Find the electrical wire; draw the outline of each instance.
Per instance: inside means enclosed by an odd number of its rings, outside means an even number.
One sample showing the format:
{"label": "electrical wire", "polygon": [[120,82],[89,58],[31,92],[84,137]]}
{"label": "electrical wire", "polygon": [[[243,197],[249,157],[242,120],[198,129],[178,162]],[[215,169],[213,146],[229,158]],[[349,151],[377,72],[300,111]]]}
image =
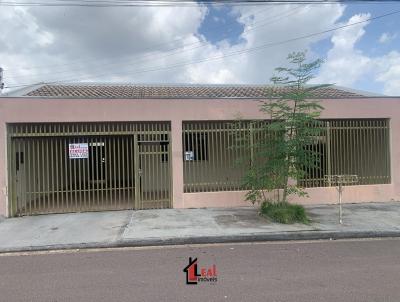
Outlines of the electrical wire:
{"label": "electrical wire", "polygon": [[[39,65],[27,67],[20,67],[21,69],[28,70],[40,69],[47,68],[67,66],[69,67],[73,65],[92,62],[98,62],[103,61],[98,59],[86,60],[80,59],[78,60],[74,60],[71,64],[71,60],[70,62],[65,64],[43,65]],[[150,51],[154,53],[154,49],[171,44],[175,44],[185,40],[185,38],[178,38],[173,40],[165,42],[152,45],[145,48],[141,51]],[[269,8],[264,8],[266,9],[258,10],[258,9],[247,14],[241,16],[243,19],[256,14],[260,14],[265,11],[269,10]],[[189,43],[181,45],[181,46],[166,50],[167,52],[171,51],[196,44],[200,42],[192,42],[194,43]],[[225,26],[230,25],[238,21],[234,20],[223,25]],[[210,30],[219,28],[219,24],[218,26],[213,26],[207,29]],[[152,54],[146,54],[145,56],[141,55],[136,57],[147,57]],[[10,69],[7,69],[9,75],[13,74]],[[117,59],[118,60],[123,60],[127,58]]]}
{"label": "electrical wire", "polygon": [[[231,52],[227,54],[221,56],[217,56],[209,58],[188,62],[184,62],[172,65],[156,68],[144,70],[135,71],[131,72],[130,71],[126,71],[119,73],[114,73],[114,75],[123,74],[138,74],[157,71],[166,70],[183,67],[195,64],[212,61],[224,59],[230,57],[258,51],[268,48],[304,39],[307,39],[316,36],[321,35],[357,25],[369,22],[387,17],[398,14],[400,13],[400,10],[397,10],[384,14],[373,17],[360,21],[340,26],[326,30],[313,33],[277,42],[272,43],[268,43],[254,47],[247,48],[240,50]],[[110,73],[103,73],[105,74],[96,75],[84,78],[79,78],[63,79],[55,81],[41,83],[44,84],[49,84],[64,83],[72,81],[92,79],[110,75]],[[33,83],[20,85],[10,86],[4,88],[10,88],[25,87],[33,85]]]}
{"label": "electrical wire", "polygon": [[[150,1],[126,0],[115,0],[111,1],[107,0],[99,0],[102,2],[108,2],[112,3],[119,2],[128,3],[133,2],[138,3],[167,3],[174,4],[184,3],[211,4],[228,4],[233,2],[236,3],[259,3],[263,2],[280,3],[286,4],[297,3],[303,3],[308,2],[313,4],[324,3],[344,3],[349,2],[362,3],[360,2],[367,3],[365,2],[372,3],[390,3],[396,1],[390,0],[317,0],[313,1],[291,0],[282,1],[266,0],[263,1],[259,0],[252,0],[248,1],[238,0],[225,0],[217,1],[213,0],[193,1],[180,1],[176,0],[164,1],[156,1],[158,0]],[[65,64],[61,64],[46,66],[46,65],[26,67],[21,68],[25,70],[41,69],[54,67],[71,66],[80,64],[84,60],[80,59]],[[161,43],[148,48],[146,48],[150,51],[155,48],[173,43],[176,43],[184,40],[184,38],[180,38],[165,43]],[[50,0],[53,1],[63,2],[78,1],[76,2],[82,1],[90,3],[100,2],[97,0]],[[10,69],[4,69],[7,73],[9,78],[16,78],[27,77],[29,76],[19,75],[13,76],[14,74]],[[195,43],[188,44],[175,48],[166,51],[171,51],[179,49],[183,47],[191,46],[200,42],[193,42]],[[151,54],[140,55],[139,57],[149,57]],[[97,59],[89,61],[97,62],[101,61]],[[8,2],[0,2],[0,6],[4,3]],[[47,74],[53,74],[51,71]],[[83,63],[88,63],[87,60]],[[64,72],[70,72],[67,70]],[[144,51],[147,49],[142,50]]]}
{"label": "electrical wire", "polygon": [[[158,60],[167,58],[175,55],[184,53],[210,45],[207,41],[196,41],[198,42],[189,43],[182,45],[184,46],[177,47],[167,51],[168,53],[164,55],[154,55],[154,53],[150,53],[145,55],[139,56],[138,57],[143,59],[128,63],[129,65],[143,63],[150,61]],[[252,27],[245,29],[241,34],[245,34],[259,29],[266,26],[280,21],[284,18],[286,18],[298,12],[299,6],[298,6],[285,12],[281,14],[275,16],[271,18],[264,18],[252,24]],[[41,76],[70,73],[73,72],[86,71],[88,68],[80,68],[78,69],[72,69],[61,71],[54,71],[52,72],[35,74],[33,78],[37,78]],[[127,61],[124,61],[120,63],[115,62],[106,64],[99,65],[96,69],[113,66],[117,66],[122,64],[127,65]],[[6,76],[12,80],[24,78],[31,77],[31,75],[21,76],[12,76]],[[187,49],[181,49],[190,46],[195,46]],[[253,25],[258,24],[257,27]],[[261,23],[265,21],[269,22]]]}
{"label": "electrical wire", "polygon": [[0,2],[0,6],[26,6],[55,7],[59,6],[66,7],[76,6],[83,7],[158,7],[197,6],[200,4],[211,4],[215,6],[226,5],[234,6],[238,5],[242,6],[247,5],[267,5],[271,4],[275,5],[282,4],[316,4],[349,3],[372,3],[397,2],[394,0],[246,0],[222,0],[218,1],[212,0],[190,1],[180,1],[176,0],[162,1],[153,0],[149,1],[137,0],[117,0],[113,1],[107,0],[52,0],[48,1],[44,0],[28,1],[27,0],[21,1],[13,0],[15,1],[4,1]]}

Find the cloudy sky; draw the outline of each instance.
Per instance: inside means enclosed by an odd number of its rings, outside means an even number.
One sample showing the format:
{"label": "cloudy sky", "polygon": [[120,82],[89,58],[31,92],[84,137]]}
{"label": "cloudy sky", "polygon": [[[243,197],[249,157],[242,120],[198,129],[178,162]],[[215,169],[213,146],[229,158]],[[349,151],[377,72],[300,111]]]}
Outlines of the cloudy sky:
{"label": "cloudy sky", "polygon": [[362,23],[331,32],[302,39],[296,38],[365,20],[400,9],[400,3],[373,4],[305,4],[245,6],[213,6],[199,4],[186,7],[36,7],[0,7],[0,67],[4,68],[4,81],[7,87],[13,87],[41,82],[94,82],[167,83],[234,83],[257,84],[268,83],[276,66],[284,66],[287,54],[292,51],[308,50],[309,59],[322,58],[326,61],[313,82],[330,83],[390,95],[400,95],[400,14]]}

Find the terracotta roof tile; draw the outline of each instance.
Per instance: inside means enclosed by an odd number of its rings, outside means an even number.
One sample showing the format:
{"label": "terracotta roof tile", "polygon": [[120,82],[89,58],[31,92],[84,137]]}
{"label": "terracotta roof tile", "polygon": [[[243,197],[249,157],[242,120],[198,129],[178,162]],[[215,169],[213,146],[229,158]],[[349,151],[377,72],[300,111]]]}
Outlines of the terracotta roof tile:
{"label": "terracotta roof tile", "polygon": [[[143,98],[204,98],[208,99],[213,98],[264,98],[267,96],[278,96],[288,92],[288,88],[275,86],[271,86],[233,85],[172,85],[168,86],[160,85],[149,86],[141,85],[106,85],[92,84],[60,85],[44,85],[36,89],[29,92],[24,96],[45,97],[98,98],[130,98],[134,99]],[[316,98],[344,98],[365,97],[366,95],[338,88],[334,86],[330,86],[316,89],[312,92],[312,96]]]}

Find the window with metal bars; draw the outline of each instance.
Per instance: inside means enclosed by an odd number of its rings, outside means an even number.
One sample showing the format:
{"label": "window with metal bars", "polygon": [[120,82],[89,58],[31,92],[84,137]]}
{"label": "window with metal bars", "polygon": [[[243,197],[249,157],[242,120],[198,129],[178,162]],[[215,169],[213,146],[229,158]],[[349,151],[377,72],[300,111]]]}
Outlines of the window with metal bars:
{"label": "window with metal bars", "polygon": [[[358,175],[359,179],[358,185],[390,183],[390,158],[389,119],[336,119],[334,120],[322,120],[322,130],[314,140],[314,143],[304,147],[310,151],[318,153],[319,157],[313,168],[305,169],[305,176],[297,181],[299,185],[305,187],[319,187],[330,186],[325,180],[325,175],[341,175],[345,174]],[[249,167],[244,164],[251,155],[251,144],[257,145],[257,141],[269,137],[262,134],[262,128],[260,122],[264,123],[269,121],[250,122],[222,121],[214,122],[194,121],[183,123],[183,149],[184,171],[184,184],[185,192],[197,192],[243,190],[241,179]],[[192,159],[188,153],[193,152]]]}
{"label": "window with metal bars", "polygon": [[208,135],[207,133],[199,132],[194,132],[190,133],[184,133],[185,159],[187,160],[204,161],[208,160]]}
{"label": "window with metal bars", "polygon": [[323,120],[323,131],[321,136],[314,144],[307,147],[311,150],[316,150],[319,154],[319,161],[315,168],[309,169],[303,179],[299,180],[299,184],[305,187],[319,187],[330,186],[324,179],[324,176],[331,175],[358,175],[358,182],[352,185],[385,184],[390,183],[391,179],[390,172],[390,152],[389,123],[389,119],[341,119],[339,120]]}

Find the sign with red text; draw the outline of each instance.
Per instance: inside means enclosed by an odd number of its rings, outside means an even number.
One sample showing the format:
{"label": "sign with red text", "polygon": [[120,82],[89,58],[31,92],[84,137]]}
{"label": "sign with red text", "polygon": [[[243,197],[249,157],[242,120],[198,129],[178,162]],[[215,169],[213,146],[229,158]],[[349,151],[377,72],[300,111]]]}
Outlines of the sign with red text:
{"label": "sign with red text", "polygon": [[89,150],[88,143],[71,143],[73,144],[69,144],[69,158],[72,159],[87,159],[89,156]]}
{"label": "sign with red text", "polygon": [[195,285],[199,283],[209,283],[213,284],[217,282],[218,279],[217,274],[217,269],[215,264],[214,264],[210,266],[199,266],[197,258],[195,258],[189,257],[189,262],[187,266],[183,269],[183,271],[186,275],[186,284],[191,285]]}

